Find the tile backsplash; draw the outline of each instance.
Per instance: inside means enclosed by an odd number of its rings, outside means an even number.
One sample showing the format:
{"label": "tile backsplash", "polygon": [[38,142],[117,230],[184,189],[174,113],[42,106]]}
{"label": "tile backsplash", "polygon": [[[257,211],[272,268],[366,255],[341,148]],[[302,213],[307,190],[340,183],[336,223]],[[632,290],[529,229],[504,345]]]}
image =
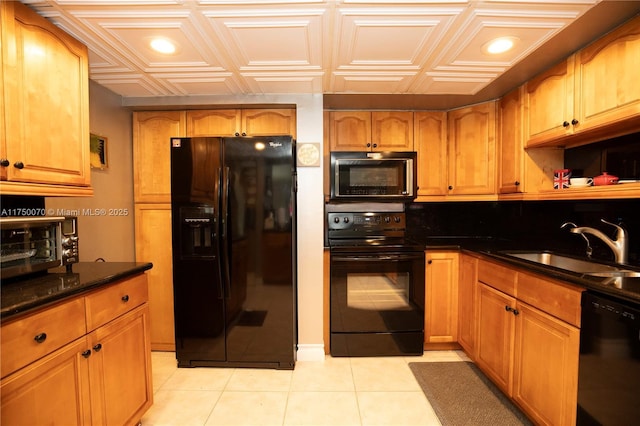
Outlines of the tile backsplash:
{"label": "tile backsplash", "polygon": [[[406,208],[409,231],[416,235],[427,237],[484,237],[511,242],[515,248],[521,245],[585,256],[586,244],[581,236],[560,228],[564,222],[571,221],[580,226],[595,227],[614,239],[616,234],[614,228],[601,222],[601,218],[613,223],[620,223],[629,233],[629,263],[640,267],[640,199],[576,201],[516,201],[480,202],[413,203]],[[609,247],[596,238],[589,235],[594,259],[613,261],[613,255]]]}

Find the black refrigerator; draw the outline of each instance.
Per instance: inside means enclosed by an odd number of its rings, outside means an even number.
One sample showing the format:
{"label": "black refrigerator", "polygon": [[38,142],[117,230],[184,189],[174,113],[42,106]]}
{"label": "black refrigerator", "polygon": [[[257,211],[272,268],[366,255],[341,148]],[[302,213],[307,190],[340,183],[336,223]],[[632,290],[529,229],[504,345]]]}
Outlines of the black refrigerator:
{"label": "black refrigerator", "polygon": [[296,191],[295,142],[291,136],[250,137],[211,137],[171,138],[171,178],[173,273],[176,355],[179,367],[218,366],[294,369],[297,340],[296,313]]}

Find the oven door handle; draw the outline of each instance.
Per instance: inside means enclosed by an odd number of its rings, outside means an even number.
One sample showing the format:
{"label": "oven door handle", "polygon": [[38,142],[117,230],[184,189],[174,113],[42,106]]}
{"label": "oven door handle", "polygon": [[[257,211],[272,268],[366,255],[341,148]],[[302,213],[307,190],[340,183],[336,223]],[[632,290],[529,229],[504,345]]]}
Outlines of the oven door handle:
{"label": "oven door handle", "polygon": [[354,261],[359,262],[368,262],[391,261],[405,261],[424,260],[424,254],[400,254],[386,255],[382,254],[370,255],[331,255],[331,261],[340,262],[350,262]]}

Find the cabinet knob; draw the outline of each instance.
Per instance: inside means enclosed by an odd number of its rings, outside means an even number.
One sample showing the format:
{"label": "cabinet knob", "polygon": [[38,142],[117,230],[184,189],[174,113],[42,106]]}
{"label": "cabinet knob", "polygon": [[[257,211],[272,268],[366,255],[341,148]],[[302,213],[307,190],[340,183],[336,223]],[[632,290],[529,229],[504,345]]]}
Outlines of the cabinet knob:
{"label": "cabinet knob", "polygon": [[125,295],[121,297],[121,300],[126,303],[127,302],[129,301],[129,295]]}
{"label": "cabinet knob", "polygon": [[520,312],[516,309],[513,309],[513,314],[515,315],[519,315]]}
{"label": "cabinet knob", "polygon": [[244,132],[242,132],[242,136],[246,136],[247,134]]}
{"label": "cabinet knob", "polygon": [[450,190],[454,189],[453,188],[453,186],[449,185],[448,188]]}
{"label": "cabinet knob", "polygon": [[427,261],[427,264],[432,264],[432,260],[431,259]]}
{"label": "cabinet knob", "polygon": [[368,149],[369,148],[371,147],[371,143],[367,143],[366,145]]}
{"label": "cabinet knob", "polygon": [[573,124],[574,126],[578,124],[580,122],[576,119],[573,119],[571,122],[572,126]]}
{"label": "cabinet knob", "polygon": [[569,126],[570,124],[568,121],[564,121],[562,125],[564,126],[562,127],[566,127],[565,128]]}
{"label": "cabinet knob", "polygon": [[24,163],[20,161],[19,161],[15,163],[14,162],[14,167],[18,169],[23,169],[24,167]]}
{"label": "cabinet knob", "polygon": [[236,137],[240,136],[240,135],[237,131],[235,134]]}
{"label": "cabinet knob", "polygon": [[91,354],[91,350],[88,349],[84,351],[80,354],[85,358],[88,358]]}
{"label": "cabinet knob", "polygon": [[373,145],[374,148],[377,148],[378,145],[375,143]]}
{"label": "cabinet knob", "polygon": [[519,186],[520,184],[520,182],[519,181],[515,181],[515,186]]}
{"label": "cabinet knob", "polygon": [[9,166],[10,164],[9,160],[5,158],[1,159],[0,160],[0,166],[5,167]]}
{"label": "cabinet knob", "polygon": [[44,342],[46,340],[47,336],[47,334],[45,333],[38,333],[34,338],[35,341],[40,344]]}
{"label": "cabinet knob", "polygon": [[509,312],[513,310],[509,305],[506,305],[505,308],[506,311]]}
{"label": "cabinet knob", "polygon": [[93,346],[93,350],[96,352],[99,352],[102,348],[102,347],[101,343],[99,343]]}

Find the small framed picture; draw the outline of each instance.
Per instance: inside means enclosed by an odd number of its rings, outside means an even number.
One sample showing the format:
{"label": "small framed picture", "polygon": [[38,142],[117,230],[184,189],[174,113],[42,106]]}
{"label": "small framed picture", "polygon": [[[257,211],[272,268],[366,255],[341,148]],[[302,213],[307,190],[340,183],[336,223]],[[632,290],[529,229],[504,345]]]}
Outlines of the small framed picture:
{"label": "small framed picture", "polygon": [[99,169],[104,170],[108,168],[107,145],[107,138],[102,136],[91,134],[90,137],[90,162],[91,168]]}

